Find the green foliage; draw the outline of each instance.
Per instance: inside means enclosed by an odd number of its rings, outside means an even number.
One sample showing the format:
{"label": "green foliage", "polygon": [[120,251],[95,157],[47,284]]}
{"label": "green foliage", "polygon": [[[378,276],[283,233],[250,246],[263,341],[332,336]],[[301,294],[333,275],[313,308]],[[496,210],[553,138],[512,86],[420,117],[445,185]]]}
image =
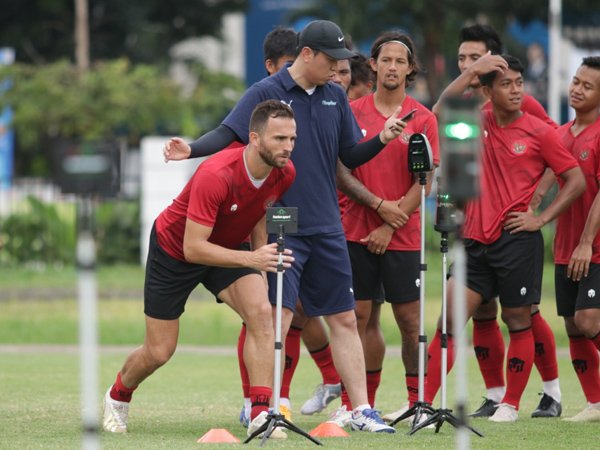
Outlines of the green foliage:
{"label": "green foliage", "polygon": [[[248,2],[244,0],[171,0],[167,2],[160,0],[88,0],[89,8],[90,52],[93,60],[126,57],[136,62],[154,62],[168,59],[168,49],[177,42],[189,37],[218,35],[221,25],[221,18],[225,13],[244,10]],[[2,0],[2,13],[0,17],[0,40],[3,46],[15,47],[17,61],[40,64],[70,57],[75,54],[73,36],[75,25],[74,0]]]}
{"label": "green foliage", "polygon": [[242,82],[233,77],[212,73],[204,69],[200,71],[200,82],[190,98],[182,98],[179,87],[152,65],[133,65],[125,59],[97,63],[92,69],[80,74],[73,65],[66,61],[40,66],[18,64],[0,69],[0,79],[11,79],[11,86],[0,98],[0,107],[9,103],[14,109],[13,125],[16,131],[18,156],[16,160],[17,174],[48,175],[48,141],[55,137],[92,140],[118,136],[125,138],[130,145],[137,145],[142,136],[150,134],[181,134],[196,136],[202,131],[214,127],[234,104],[244,88]]}
{"label": "green foliage", "polygon": [[4,244],[0,253],[0,265],[26,264],[43,267],[47,264],[60,265],[73,263],[74,253],[74,241],[75,235],[73,225],[62,217],[55,206],[46,204],[33,197],[28,197],[25,208],[21,212],[16,212],[4,219],[0,219],[0,240]]}
{"label": "green foliage", "polygon": [[103,203],[99,205],[95,212],[97,230],[96,237],[98,261],[105,264],[124,263],[135,264],[139,262],[140,248],[140,210],[138,201],[128,202],[117,201]]}

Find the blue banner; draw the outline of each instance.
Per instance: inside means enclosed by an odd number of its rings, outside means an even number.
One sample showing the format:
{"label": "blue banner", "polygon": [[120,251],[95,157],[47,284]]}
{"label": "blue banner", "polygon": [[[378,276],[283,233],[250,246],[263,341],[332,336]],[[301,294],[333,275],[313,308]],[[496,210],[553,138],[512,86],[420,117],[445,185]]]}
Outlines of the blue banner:
{"label": "blue banner", "polygon": [[[0,115],[0,189],[7,189],[12,185],[13,169],[14,147],[14,133],[11,127],[13,113],[11,107],[5,107]],[[0,65],[8,65],[14,63],[14,49],[10,48],[0,48]],[[1,89],[6,89],[9,83],[0,83],[0,95],[2,95]]]}

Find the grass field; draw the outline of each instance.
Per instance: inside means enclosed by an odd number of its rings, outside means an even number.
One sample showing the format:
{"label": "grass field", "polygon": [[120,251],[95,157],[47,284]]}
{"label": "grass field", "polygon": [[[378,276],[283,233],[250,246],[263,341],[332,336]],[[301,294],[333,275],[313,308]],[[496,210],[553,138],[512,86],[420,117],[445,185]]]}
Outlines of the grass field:
{"label": "grass field", "polygon": [[[3,298],[0,302],[0,381],[0,448],[15,449],[44,448],[68,449],[80,447],[79,358],[72,346],[29,346],[21,344],[75,344],[77,340],[77,303],[73,294],[76,281],[74,270],[45,273],[3,269],[0,273],[0,284]],[[239,329],[239,318],[224,305],[216,305],[201,288],[189,303],[182,320],[180,343],[184,345],[168,364],[143,383],[135,395],[131,410],[130,433],[125,436],[102,434],[102,446],[109,449],[198,448],[196,440],[211,428],[226,428],[242,440],[246,433],[237,420],[242,398],[234,347]],[[143,335],[142,298],[119,297],[118,292],[134,293],[142,284],[143,275],[140,268],[103,269],[98,275],[99,288],[107,290],[99,303],[101,344],[122,346],[103,349],[100,360],[99,402],[105,390],[112,382],[128,351],[141,342]],[[485,437],[471,436],[472,448],[515,449],[594,448],[598,441],[598,424],[574,424],[553,419],[532,419],[528,416],[538,403],[541,382],[535,368],[521,404],[521,419],[515,424],[495,424],[482,419],[471,422]],[[444,424],[438,435],[426,429],[410,437],[406,435],[408,428],[400,424],[396,435],[376,435],[365,433],[352,433],[350,438],[332,438],[324,440],[326,447],[338,449],[390,448],[431,449],[454,447],[455,432],[449,424]],[[571,416],[584,408],[585,401],[569,360],[563,328],[554,311],[551,284],[546,289],[542,311],[554,328],[558,343],[564,416]],[[326,413],[313,416],[301,416],[298,410],[319,380],[317,369],[308,356],[302,356],[292,388],[293,421],[307,432],[328,417]],[[405,401],[404,373],[397,348],[393,348],[386,358],[376,407],[385,413],[399,408]],[[439,264],[432,258],[429,262],[426,328],[430,339],[439,310]],[[484,392],[483,384],[472,356],[469,362],[469,411],[477,407]],[[269,442],[266,446],[276,448],[310,448],[314,444],[292,433],[286,442]],[[390,314],[384,314],[383,324],[388,344],[397,346],[400,341]],[[72,293],[63,299],[43,294],[44,289],[62,289]],[[450,375],[448,405],[452,408],[454,379]],[[219,347],[222,351],[211,351],[198,345]],[[208,445],[208,448],[229,448],[229,445]],[[552,281],[547,272],[545,279],[546,286]],[[31,292],[31,298],[23,298],[23,292]],[[257,446],[259,441],[253,441],[249,446]],[[7,292],[17,293],[13,299]]]}

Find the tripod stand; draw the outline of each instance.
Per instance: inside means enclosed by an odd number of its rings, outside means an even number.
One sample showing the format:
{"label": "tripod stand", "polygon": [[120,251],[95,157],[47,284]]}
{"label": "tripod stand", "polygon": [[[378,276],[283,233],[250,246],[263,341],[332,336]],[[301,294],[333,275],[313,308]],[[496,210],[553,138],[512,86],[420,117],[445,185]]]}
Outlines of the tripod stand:
{"label": "tripod stand", "polygon": [[419,172],[419,183],[421,187],[421,197],[420,201],[421,213],[421,228],[420,277],[419,324],[418,385],[418,401],[404,413],[389,424],[393,426],[399,422],[414,416],[411,434],[421,429],[418,425],[422,415],[425,414],[429,415],[435,413],[430,404],[424,401],[424,384],[425,362],[425,355],[427,339],[424,328],[425,285],[425,274],[427,267],[425,260],[425,190],[427,182],[427,176],[426,172]]}
{"label": "tripod stand", "polygon": [[282,315],[282,306],[283,268],[283,253],[285,248],[284,225],[279,223],[277,241],[277,249],[279,256],[277,271],[276,309],[274,359],[273,406],[273,410],[267,415],[267,419],[263,425],[249,436],[244,442],[244,445],[262,433],[261,446],[265,444],[266,440],[270,437],[274,429],[278,427],[286,428],[305,437],[318,445],[323,445],[320,441],[310,435],[286,419],[280,412],[281,367],[281,354],[283,346],[281,341]]}
{"label": "tripod stand", "polygon": [[461,410],[460,418],[453,415],[452,410],[446,407],[447,355],[448,340],[447,329],[447,295],[446,291],[447,285],[447,263],[448,241],[448,230],[441,224],[435,224],[436,230],[441,232],[441,237],[440,250],[442,254],[442,314],[441,321],[442,325],[441,336],[441,386],[440,390],[441,402],[441,407],[433,412],[426,420],[419,424],[415,425],[409,434],[413,434],[420,429],[435,423],[435,432],[438,433],[443,424],[447,422],[455,428],[467,428],[478,436],[483,437],[481,433],[467,424],[464,417],[464,406]]}

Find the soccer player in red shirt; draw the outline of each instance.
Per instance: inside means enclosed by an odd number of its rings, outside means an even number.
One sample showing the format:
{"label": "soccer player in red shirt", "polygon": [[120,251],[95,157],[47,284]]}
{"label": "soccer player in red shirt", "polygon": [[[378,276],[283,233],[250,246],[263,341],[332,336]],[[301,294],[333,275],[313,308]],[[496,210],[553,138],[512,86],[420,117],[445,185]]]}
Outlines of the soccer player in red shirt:
{"label": "soccer player in red shirt", "polygon": [[[220,302],[224,302],[237,312],[247,325],[247,333],[244,357],[250,375],[253,425],[254,430],[265,422],[272,390],[274,333],[271,309],[262,272],[276,272],[279,256],[274,242],[251,251],[237,250],[249,234],[261,240],[266,231],[264,216],[266,207],[276,202],[291,185],[295,177],[295,170],[290,158],[296,137],[296,125],[292,109],[276,100],[268,100],[257,105],[250,120],[249,144],[245,147],[223,151],[201,164],[179,196],[157,218],[151,234],[146,273],[144,300],[146,320],[146,333],[144,344],[129,355],[104,399],[103,429],[116,433],[127,432],[128,410],[133,392],[141,382],[169,360],[176,349],[180,318],[190,292],[201,282]],[[287,249],[283,266],[290,268],[293,258]]]}
{"label": "soccer player in red shirt", "polygon": [[[482,148],[480,166],[480,197],[466,205],[463,234],[467,256],[466,311],[469,319],[484,300],[499,296],[502,309],[502,318],[509,330],[510,340],[507,356],[507,391],[490,419],[495,422],[513,422],[517,420],[520,398],[527,383],[534,359],[535,348],[532,330],[531,305],[540,302],[543,261],[543,240],[540,228],[563,212],[585,189],[585,181],[577,162],[563,146],[555,130],[537,118],[521,111],[523,92],[523,67],[518,59],[504,54],[507,67],[503,72],[495,71],[479,77],[485,94],[491,101],[492,109],[483,112],[482,125]],[[552,203],[537,217],[529,207],[535,189],[548,166],[565,182],[563,188]],[[431,402],[439,386],[431,382],[433,367],[440,368],[439,352],[431,352],[425,400]],[[453,322],[452,299],[454,277],[448,282],[448,321],[450,330]],[[449,370],[452,365],[453,338],[449,336]]]}
{"label": "soccer player in red shirt", "polygon": [[[446,88],[433,108],[434,113],[439,114],[442,101],[446,96],[459,95],[474,96],[481,99],[483,109],[491,110],[491,103],[484,93],[478,76],[494,71],[504,72],[507,63],[499,56],[502,51],[502,43],[498,34],[491,26],[477,24],[462,28],[459,34],[458,63],[461,74]],[[473,315],[473,342],[476,358],[486,386],[486,397],[479,408],[470,416],[477,417],[490,417],[505,393],[504,365],[505,345],[503,336],[497,322],[498,307],[497,302],[488,298]],[[532,414],[533,417],[556,417],[561,415],[561,394],[559,382],[555,340],[550,326],[542,316],[537,305],[532,305],[532,328],[536,345],[535,365],[543,381],[543,395],[537,408]],[[535,98],[524,93],[521,110],[537,117],[555,129],[558,125],[549,118],[544,109]],[[539,185],[533,197],[530,205],[533,210],[537,209],[543,196],[555,179],[550,170]],[[435,351],[439,345],[435,337],[429,349]]]}
{"label": "soccer player in red shirt", "polygon": [[[376,392],[380,381],[385,351],[385,345],[379,324],[381,305],[381,285],[385,293],[385,300],[389,302],[402,337],[402,359],[405,368],[409,407],[418,399],[418,363],[420,240],[421,233],[419,208],[421,187],[418,178],[408,170],[408,143],[412,133],[422,133],[427,136],[432,148],[434,164],[439,164],[439,146],[437,121],[433,113],[406,93],[406,88],[416,78],[418,67],[414,45],[409,36],[396,32],[384,32],[375,39],[371,52],[371,68],[376,74],[377,87],[374,93],[363,97],[351,103],[352,110],[363,133],[363,140],[370,139],[381,127],[389,115],[401,105],[401,117],[414,110],[413,117],[406,125],[400,137],[389,143],[383,151],[370,161],[352,171],[353,178],[347,178],[348,169],[338,171],[338,186],[350,199],[342,218],[351,260],[358,327],[365,353],[369,402],[374,405]],[[375,323],[378,333],[367,335],[368,323]],[[429,175],[426,190],[430,189],[432,179]],[[372,342],[374,334],[378,345]]]}
{"label": "soccer player in red shirt", "polygon": [[600,377],[599,370],[600,328],[600,222],[600,57],[586,57],[578,69],[569,86],[569,103],[576,113],[575,119],[559,128],[558,132],[565,146],[577,160],[585,176],[587,188],[583,195],[573,202],[558,219],[554,244],[555,276],[555,289],[558,315],[563,316],[568,337],[572,363],[589,405],[576,415],[566,420],[581,422],[600,421]]}

